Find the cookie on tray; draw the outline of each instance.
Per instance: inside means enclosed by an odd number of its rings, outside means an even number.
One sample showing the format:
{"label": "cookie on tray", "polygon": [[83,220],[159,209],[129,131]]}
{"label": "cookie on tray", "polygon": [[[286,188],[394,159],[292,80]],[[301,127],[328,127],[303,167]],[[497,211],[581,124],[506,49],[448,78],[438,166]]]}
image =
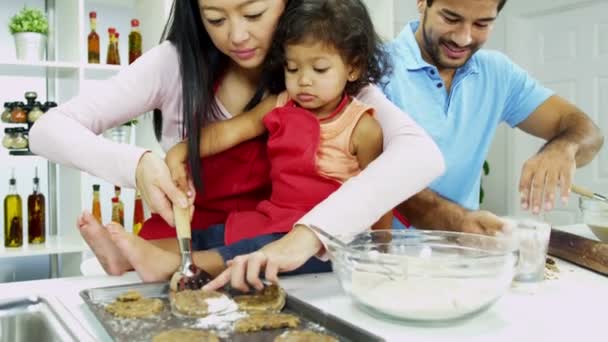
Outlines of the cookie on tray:
{"label": "cookie on tray", "polygon": [[254,313],[247,317],[237,321],[235,327],[235,331],[240,333],[253,332],[264,330],[269,330],[285,328],[295,328],[299,326],[300,322],[300,318],[292,314],[274,313]]}
{"label": "cookie on tray", "polygon": [[291,330],[285,332],[274,339],[274,342],[340,342],[337,338],[323,333],[317,332],[310,330]]}
{"label": "cookie on tray", "polygon": [[143,318],[153,316],[158,314],[162,311],[164,306],[162,300],[155,298],[144,298],[138,291],[129,291],[118,296],[115,301],[105,306],[105,310],[115,316],[123,318]]}
{"label": "cookie on tray", "polygon": [[[226,306],[230,304],[229,299],[226,295],[216,291],[188,290],[178,291],[170,295],[171,302],[176,311],[187,316],[204,317],[210,314],[209,299],[220,299],[225,296]],[[219,309],[225,309],[224,307]]]}
{"label": "cookie on tray", "polygon": [[179,329],[173,329],[159,333],[153,337],[152,342],[180,342],[184,341],[201,342],[218,342],[220,341],[218,337],[215,333],[209,331],[199,330],[181,328]]}
{"label": "cookie on tray", "polygon": [[248,295],[240,295],[233,298],[238,305],[239,309],[250,313],[261,312],[280,312],[285,305],[286,295],[285,291],[280,287],[276,285],[265,286],[264,290]]}

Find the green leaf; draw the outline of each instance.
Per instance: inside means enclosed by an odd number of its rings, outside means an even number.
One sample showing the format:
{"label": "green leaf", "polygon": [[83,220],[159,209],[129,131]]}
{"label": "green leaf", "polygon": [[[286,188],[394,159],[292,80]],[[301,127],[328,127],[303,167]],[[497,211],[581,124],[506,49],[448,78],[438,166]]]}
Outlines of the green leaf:
{"label": "green leaf", "polygon": [[24,8],[10,19],[9,24],[9,29],[11,34],[27,32],[39,33],[44,35],[48,34],[48,21],[43,11],[35,8],[29,8],[25,5]]}

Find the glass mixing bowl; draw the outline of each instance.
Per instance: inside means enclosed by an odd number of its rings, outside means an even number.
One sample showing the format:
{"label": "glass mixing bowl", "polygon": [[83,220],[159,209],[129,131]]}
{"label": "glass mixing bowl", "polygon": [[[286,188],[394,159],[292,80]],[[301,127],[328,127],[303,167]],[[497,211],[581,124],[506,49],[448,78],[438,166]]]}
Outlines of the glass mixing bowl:
{"label": "glass mixing bowl", "polygon": [[608,242],[608,203],[599,200],[580,197],[579,200],[579,207],[583,216],[583,221],[600,241],[604,242]]}
{"label": "glass mixing bowl", "polygon": [[355,302],[368,311],[392,318],[421,322],[443,322],[470,317],[490,306],[509,288],[514,276],[517,260],[517,245],[512,237],[498,237],[452,232],[413,230],[376,230],[357,235],[348,245],[348,249],[328,245],[333,264],[333,268],[344,290]]}

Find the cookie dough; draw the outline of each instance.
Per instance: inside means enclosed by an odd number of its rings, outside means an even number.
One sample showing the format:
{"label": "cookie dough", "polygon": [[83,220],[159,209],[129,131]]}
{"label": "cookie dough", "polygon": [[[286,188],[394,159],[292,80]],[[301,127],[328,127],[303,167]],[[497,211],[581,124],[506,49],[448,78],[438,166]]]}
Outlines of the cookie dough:
{"label": "cookie dough", "polygon": [[219,337],[212,332],[207,331],[190,329],[174,329],[162,332],[153,337],[152,342],[180,342],[184,341],[203,342],[219,342]]}
{"label": "cookie dough", "polygon": [[130,291],[118,296],[115,301],[109,304],[104,309],[115,316],[123,318],[142,318],[156,315],[162,311],[164,306],[162,300],[155,298],[143,298],[141,294],[135,291]]}
{"label": "cookie dough", "polygon": [[171,294],[172,304],[176,311],[182,314],[190,316],[201,317],[207,316],[210,312],[209,304],[206,300],[213,299],[218,299],[222,297],[227,297],[224,299],[229,300],[229,298],[220,292],[214,291],[190,290],[185,290],[177,292]]}
{"label": "cookie dough", "polygon": [[285,305],[286,295],[285,291],[277,285],[271,285],[266,287],[261,291],[251,295],[245,295],[235,296],[234,301],[239,305],[239,309],[250,313],[261,312],[280,312]]}
{"label": "cookie dough", "polygon": [[296,316],[290,314],[274,313],[255,313],[236,322],[235,331],[240,333],[253,332],[264,330],[268,330],[284,328],[294,328],[298,327],[300,323],[300,319]]}
{"label": "cookie dough", "polygon": [[310,330],[292,330],[284,333],[275,338],[274,342],[339,342],[339,340],[332,336]]}

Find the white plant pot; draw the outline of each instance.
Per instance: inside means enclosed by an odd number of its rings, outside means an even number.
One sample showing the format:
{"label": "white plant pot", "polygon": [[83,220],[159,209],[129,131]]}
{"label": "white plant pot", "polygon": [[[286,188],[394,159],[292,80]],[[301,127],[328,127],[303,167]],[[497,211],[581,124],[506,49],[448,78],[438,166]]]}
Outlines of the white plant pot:
{"label": "white plant pot", "polygon": [[16,55],[18,60],[39,61],[44,60],[45,56],[46,44],[46,35],[38,33],[26,32],[21,33],[15,33],[14,35],[16,50]]}

